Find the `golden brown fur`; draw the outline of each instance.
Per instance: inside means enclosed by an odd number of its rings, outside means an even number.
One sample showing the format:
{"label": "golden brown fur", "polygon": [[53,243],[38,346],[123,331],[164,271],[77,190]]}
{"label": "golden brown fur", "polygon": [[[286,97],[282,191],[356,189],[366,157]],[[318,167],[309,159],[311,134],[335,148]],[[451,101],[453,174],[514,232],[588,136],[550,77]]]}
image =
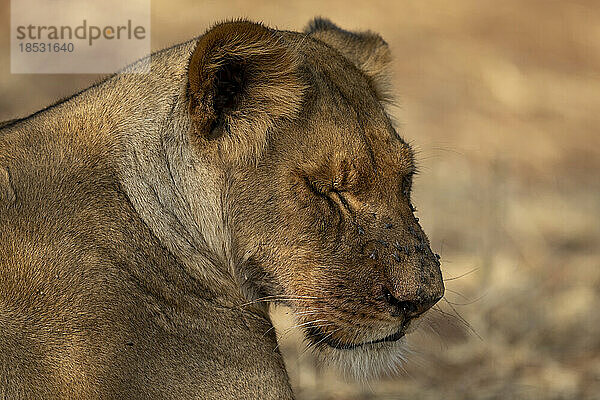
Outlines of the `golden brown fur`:
{"label": "golden brown fur", "polygon": [[411,322],[444,294],[439,264],[414,216],[410,198],[410,186],[414,168],[411,149],[395,132],[383,106],[388,47],[378,35],[345,32],[326,20],[314,20],[305,33],[276,31],[245,21],[219,24],[198,39],[153,54],[151,74],[118,74],[73,97],[29,117],[6,124],[0,137],[0,398],[135,398],[278,399],[293,398],[268,313],[268,303],[275,300],[291,306],[304,326],[309,344],[327,361],[335,361],[360,376],[394,368],[402,352],[402,337]]}

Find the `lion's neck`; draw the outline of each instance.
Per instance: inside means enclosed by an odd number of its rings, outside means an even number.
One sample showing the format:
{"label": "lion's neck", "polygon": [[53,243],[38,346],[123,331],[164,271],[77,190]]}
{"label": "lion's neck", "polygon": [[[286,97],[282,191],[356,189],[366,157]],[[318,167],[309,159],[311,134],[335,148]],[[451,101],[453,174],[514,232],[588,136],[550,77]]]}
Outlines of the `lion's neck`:
{"label": "lion's neck", "polygon": [[[243,301],[236,273],[236,260],[226,218],[227,206],[225,199],[226,177],[209,163],[203,163],[188,142],[191,122],[188,115],[186,93],[187,71],[186,66],[194,46],[192,41],[153,55],[150,74],[125,74],[117,75],[63,102],[27,118],[27,129],[20,132],[20,125],[9,129],[12,135],[30,136],[44,134],[43,140],[64,151],[56,151],[56,162],[64,163],[61,154],[68,154],[75,160],[85,160],[114,170],[135,211],[167,250],[177,258],[191,275],[216,291],[229,294],[238,293]],[[42,141],[32,139],[31,144]]]}
{"label": "lion's neck", "polygon": [[136,211],[157,237],[197,278],[209,282],[212,287],[232,284],[230,244],[229,233],[223,215],[227,204],[223,204],[220,188],[223,184],[221,176],[213,171],[198,164],[186,144],[172,139],[173,131],[163,130],[150,135],[134,132],[132,136],[126,139],[124,151],[121,157],[119,172],[122,184]]}
{"label": "lion's neck", "polygon": [[[185,44],[179,47],[152,56],[152,73],[147,75],[120,75],[107,82],[104,88],[99,88],[100,93],[89,95],[102,98],[105,104],[116,104],[123,110],[106,110],[107,115],[118,115],[118,120],[109,124],[118,128],[118,133],[111,140],[116,140],[119,149],[116,166],[122,186],[130,199],[135,210],[164,246],[179,259],[194,278],[202,280],[218,291],[220,287],[231,293],[236,286],[230,235],[227,225],[223,191],[225,178],[213,168],[200,162],[188,142],[190,129],[185,92],[187,79],[185,67],[192,50],[192,44]],[[120,95],[124,92],[129,93],[125,98]]]}
{"label": "lion's neck", "polygon": [[[146,110],[145,116],[152,121],[140,125],[136,124],[122,139],[124,144],[120,167],[122,183],[136,210],[159,239],[187,268],[198,279],[206,280],[212,287],[236,286],[230,233],[225,219],[227,205],[224,201],[225,176],[216,169],[200,161],[189,142],[190,123],[185,95],[185,87],[187,80],[186,67],[191,49],[161,55],[165,58],[153,60],[153,74],[159,82],[150,81],[146,88],[147,92],[137,98],[144,101],[139,107],[147,107],[147,99],[159,98],[153,110]],[[169,99],[168,104],[164,104],[163,99]]]}

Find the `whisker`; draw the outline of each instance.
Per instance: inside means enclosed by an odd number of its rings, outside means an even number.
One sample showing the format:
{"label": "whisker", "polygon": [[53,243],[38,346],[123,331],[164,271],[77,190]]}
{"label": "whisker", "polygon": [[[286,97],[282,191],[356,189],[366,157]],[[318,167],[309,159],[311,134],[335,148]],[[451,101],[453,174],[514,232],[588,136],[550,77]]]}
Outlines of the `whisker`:
{"label": "whisker", "polygon": [[305,311],[295,312],[293,314],[297,316],[313,315],[318,314],[322,312],[321,310],[309,310]]}
{"label": "whisker", "polygon": [[467,301],[471,301],[471,299],[457,291],[449,289],[450,288],[445,288],[445,291],[452,293],[462,298]]}
{"label": "whisker", "polygon": [[325,322],[329,324],[321,324],[317,326],[327,326],[332,324],[330,321],[322,319],[318,319],[316,320],[310,321],[294,325],[288,328],[286,328],[285,332],[291,331],[293,329],[313,324],[317,324],[321,322]]}
{"label": "whisker", "polygon": [[450,304],[456,306],[465,306],[470,305],[480,300],[484,297],[485,297],[485,293],[480,296],[474,299],[469,299],[465,296],[460,295],[459,293],[454,293],[458,295],[459,295],[467,300],[467,302],[461,303],[452,302],[444,298],[445,301]]}
{"label": "whisker", "polygon": [[[282,335],[282,336],[275,347],[274,347],[273,351],[277,351],[277,350],[282,342],[284,340],[280,340],[282,339],[286,336],[284,335]],[[300,354],[300,355],[298,358],[298,361],[302,355],[303,354],[305,353],[309,346]],[[335,333],[338,330],[342,328],[339,328],[331,332],[331,334]],[[289,332],[286,333],[289,334]]]}
{"label": "whisker", "polygon": [[446,312],[442,310],[437,306],[434,306],[431,310],[437,312],[445,317],[450,318],[461,327],[467,328],[467,326],[461,319],[454,315],[450,313]]}
{"label": "whisker", "polygon": [[320,298],[312,296],[300,296],[278,295],[273,295],[271,296],[267,296],[260,298],[254,300],[240,305],[239,307],[242,307],[262,302],[275,301],[287,301],[306,300],[304,299],[313,300],[320,300]]}
{"label": "whisker", "polygon": [[455,277],[449,277],[451,278],[442,279],[445,281],[449,281],[459,279],[470,274],[479,270],[479,267],[477,267],[465,273]]}
{"label": "whisker", "polygon": [[311,342],[308,343],[306,347],[298,357],[298,361],[299,360],[306,354],[309,349],[314,348],[324,341],[331,337],[333,334],[342,329],[341,327],[336,329],[335,329],[328,334],[323,337],[322,339],[315,343]]}
{"label": "whisker", "polygon": [[[285,329],[281,332],[279,336],[280,336],[278,340],[282,340],[286,338],[286,336],[290,334],[294,329],[303,327],[304,326],[313,326],[319,328],[325,328],[334,324],[325,320],[316,320],[314,321],[310,321],[303,323],[294,325]],[[272,326],[263,334],[263,338],[268,333],[276,327]]]}
{"label": "whisker", "polygon": [[469,323],[459,314],[455,307],[444,298],[443,299],[450,307],[457,316],[458,318],[464,322],[471,332],[475,334],[479,339],[483,341],[483,339]]}

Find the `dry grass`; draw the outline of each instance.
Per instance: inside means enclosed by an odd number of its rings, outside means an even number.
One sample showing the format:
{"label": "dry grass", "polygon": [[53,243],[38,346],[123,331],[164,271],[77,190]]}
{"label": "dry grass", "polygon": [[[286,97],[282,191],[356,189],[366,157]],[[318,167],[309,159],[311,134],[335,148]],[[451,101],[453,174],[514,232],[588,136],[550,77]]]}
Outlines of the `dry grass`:
{"label": "dry grass", "polygon": [[[600,399],[600,119],[600,3],[593,1],[406,1],[392,5],[386,2],[310,1],[287,4],[271,2],[210,2],[153,0],[153,49],[197,35],[217,20],[244,15],[285,29],[301,29],[312,15],[326,15],[345,28],[376,29],[390,44],[395,55],[394,82],[401,106],[394,111],[405,135],[420,151],[421,173],[416,185],[416,202],[422,222],[436,249],[441,253],[448,291],[440,312],[432,313],[423,330],[410,338],[415,354],[405,368],[407,374],[363,385],[345,382],[332,371],[318,369],[311,355],[303,351],[298,331],[284,332],[291,323],[285,309],[275,312],[292,380],[300,399]],[[7,35],[0,39],[5,54],[0,65],[0,119],[26,114],[95,80],[94,76],[30,76],[9,74]],[[1,12],[8,27],[7,9],[3,2]],[[457,317],[448,303],[456,303]]]}

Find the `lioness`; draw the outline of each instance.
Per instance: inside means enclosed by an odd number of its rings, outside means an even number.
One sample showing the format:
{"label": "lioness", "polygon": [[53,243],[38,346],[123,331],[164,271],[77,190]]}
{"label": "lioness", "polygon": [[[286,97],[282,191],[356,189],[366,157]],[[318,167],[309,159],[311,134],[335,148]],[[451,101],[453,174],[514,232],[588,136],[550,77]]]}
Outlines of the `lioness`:
{"label": "lioness", "polygon": [[444,292],[439,263],[416,219],[409,195],[415,167],[411,147],[396,134],[386,110],[386,67],[391,59],[387,44],[377,34],[347,32],[324,19],[315,19],[304,33],[279,31],[246,20],[218,24],[198,38],[151,55],[151,74],[118,74],[44,110],[3,126],[0,135],[0,395],[4,399],[68,398],[291,399],[293,395],[268,314],[269,304],[276,301],[291,306],[304,330],[309,345],[326,361],[335,361],[358,374],[372,374],[394,367],[402,355],[402,339],[412,322],[440,299]]}

